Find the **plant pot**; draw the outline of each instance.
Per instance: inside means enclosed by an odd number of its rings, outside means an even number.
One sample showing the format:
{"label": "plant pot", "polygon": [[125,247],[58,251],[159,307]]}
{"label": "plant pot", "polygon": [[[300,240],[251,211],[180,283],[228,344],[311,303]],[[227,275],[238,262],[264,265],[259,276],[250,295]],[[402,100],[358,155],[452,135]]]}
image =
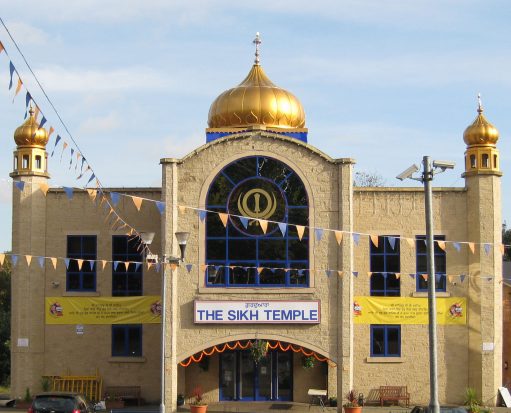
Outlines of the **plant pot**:
{"label": "plant pot", "polygon": [[190,405],[190,409],[191,413],[206,413],[208,406],[209,405]]}
{"label": "plant pot", "polygon": [[356,407],[343,407],[345,413],[361,413],[362,409],[361,405]]}
{"label": "plant pot", "polygon": [[125,407],[125,403],[124,400],[107,400],[105,404],[106,404],[106,408],[107,410],[116,409],[121,409]]}

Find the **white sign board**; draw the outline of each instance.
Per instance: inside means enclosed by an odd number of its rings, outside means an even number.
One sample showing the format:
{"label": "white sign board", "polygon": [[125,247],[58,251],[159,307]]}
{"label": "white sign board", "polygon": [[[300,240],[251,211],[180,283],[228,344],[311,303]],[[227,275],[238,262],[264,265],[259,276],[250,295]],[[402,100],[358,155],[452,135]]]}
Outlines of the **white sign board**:
{"label": "white sign board", "polygon": [[503,400],[506,407],[511,407],[511,396],[508,389],[505,387],[499,387],[499,391],[501,395]]}
{"label": "white sign board", "polygon": [[493,351],[494,349],[494,343],[492,342],[483,342],[482,347],[483,351]]}
{"label": "white sign board", "polygon": [[204,301],[196,300],[194,303],[194,323],[201,323],[253,324],[271,323],[294,324],[316,324],[320,323],[320,300],[314,300],[291,301],[277,300],[255,300],[233,301]]}
{"label": "white sign board", "polygon": [[84,333],[84,326],[82,325],[76,325],[76,334],[79,335],[83,335]]}
{"label": "white sign board", "polygon": [[29,339],[27,338],[18,338],[17,342],[17,346],[20,347],[29,347]]}

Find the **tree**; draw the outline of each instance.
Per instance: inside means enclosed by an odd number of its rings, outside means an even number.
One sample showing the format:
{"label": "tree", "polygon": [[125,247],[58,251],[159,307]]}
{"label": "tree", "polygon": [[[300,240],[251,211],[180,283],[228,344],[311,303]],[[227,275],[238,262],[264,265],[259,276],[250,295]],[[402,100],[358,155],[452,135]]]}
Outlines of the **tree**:
{"label": "tree", "polygon": [[10,327],[11,305],[11,264],[9,260],[5,260],[4,265],[0,269],[0,385],[7,386],[9,385],[10,377]]}
{"label": "tree", "polygon": [[355,172],[354,177],[354,187],[383,187],[386,183],[385,179],[382,176],[375,172],[371,172],[359,171],[360,172]]}

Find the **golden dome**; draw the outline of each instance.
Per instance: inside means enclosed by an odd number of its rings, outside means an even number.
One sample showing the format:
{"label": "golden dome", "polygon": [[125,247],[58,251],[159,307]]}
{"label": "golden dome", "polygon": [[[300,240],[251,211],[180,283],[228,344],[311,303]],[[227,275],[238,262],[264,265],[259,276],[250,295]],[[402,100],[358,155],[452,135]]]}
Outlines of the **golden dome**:
{"label": "golden dome", "polygon": [[256,62],[247,76],[239,85],[224,92],[217,97],[210,107],[207,125],[211,128],[234,127],[244,127],[252,125],[262,125],[270,127],[289,128],[305,128],[305,113],[299,100],[291,93],[273,84],[260,65]]}
{"label": "golden dome", "polygon": [[495,145],[499,137],[499,133],[497,129],[490,123],[487,120],[483,114],[483,109],[479,98],[478,115],[475,120],[471,125],[466,128],[463,135],[464,141],[468,146],[475,145]]}
{"label": "golden dome", "polygon": [[34,111],[30,107],[30,115],[28,119],[20,126],[15,130],[14,135],[14,139],[18,147],[19,146],[36,146],[44,148],[48,142],[49,138],[47,131],[43,128],[39,128],[39,125],[36,120],[34,116]]}

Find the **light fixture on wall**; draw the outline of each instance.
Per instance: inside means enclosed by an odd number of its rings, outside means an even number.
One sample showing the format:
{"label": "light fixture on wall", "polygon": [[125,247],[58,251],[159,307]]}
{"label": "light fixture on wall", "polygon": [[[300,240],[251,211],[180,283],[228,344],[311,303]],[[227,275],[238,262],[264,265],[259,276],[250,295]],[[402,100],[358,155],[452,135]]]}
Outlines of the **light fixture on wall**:
{"label": "light fixture on wall", "polygon": [[60,281],[55,280],[51,282],[52,287],[54,288],[58,288],[60,285]]}

